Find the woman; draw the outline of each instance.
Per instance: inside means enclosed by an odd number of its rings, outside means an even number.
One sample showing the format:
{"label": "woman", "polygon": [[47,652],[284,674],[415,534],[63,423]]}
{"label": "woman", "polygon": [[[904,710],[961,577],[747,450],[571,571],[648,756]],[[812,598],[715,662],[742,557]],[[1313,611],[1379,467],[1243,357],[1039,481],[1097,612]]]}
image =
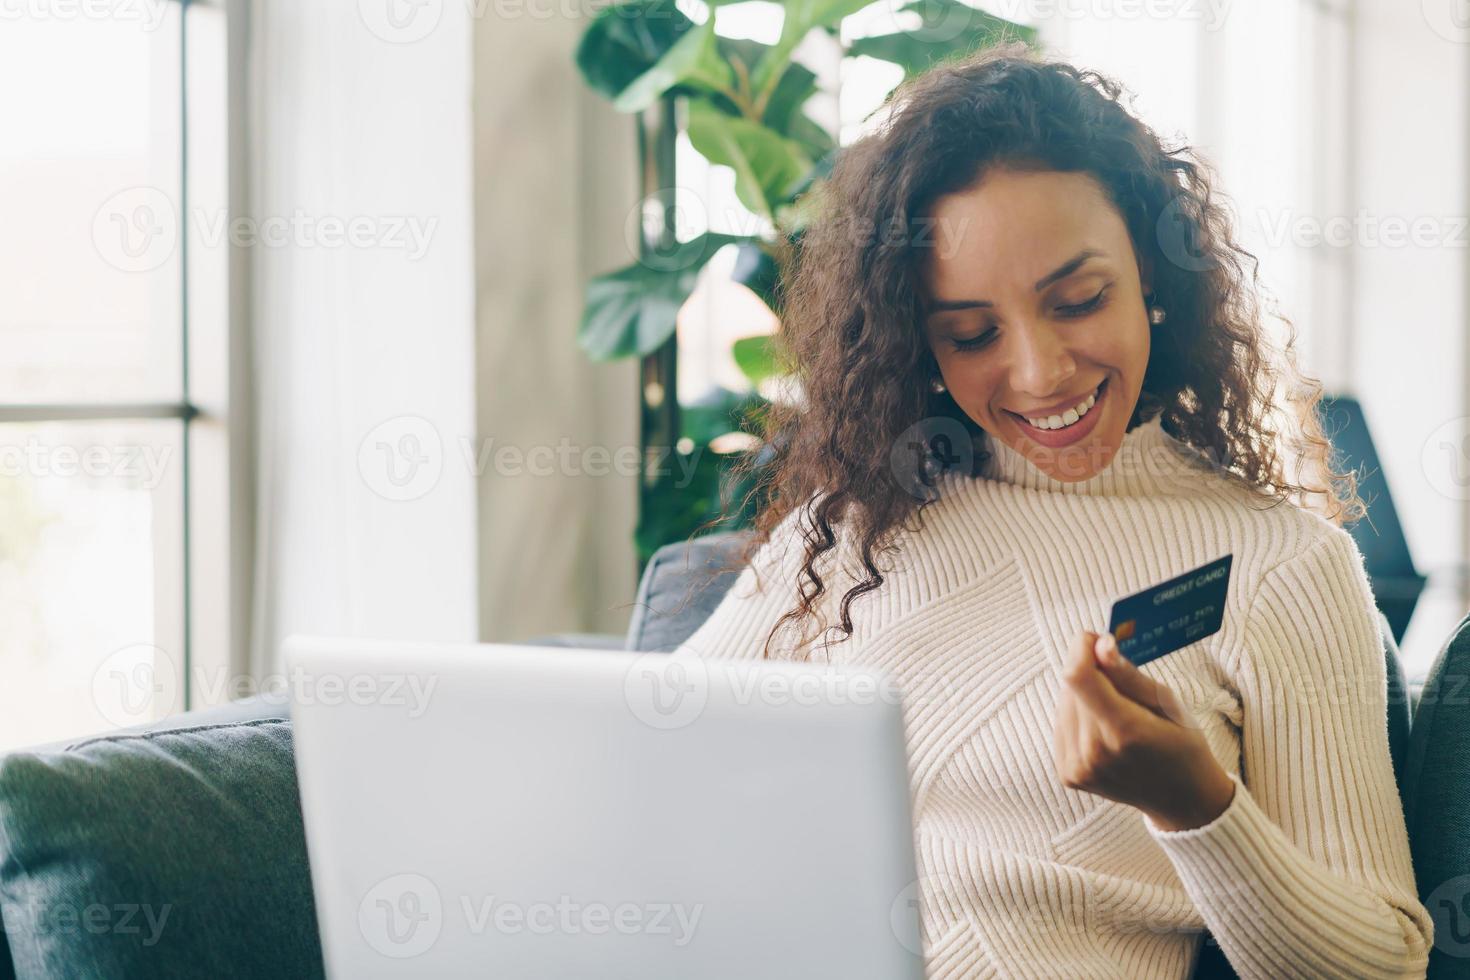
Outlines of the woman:
{"label": "woman", "polygon": [[[1116,83],[1010,46],[935,69],[901,90],[882,129],[844,151],[805,239],[787,299],[786,331],[801,404],[776,411],[752,566],[681,652],[706,657],[769,657],[863,663],[885,669],[903,688],[929,976],[1187,977],[1207,928],[1242,977],[1423,975],[1432,926],[1417,894],[1385,733],[1385,672],[1375,610],[1359,552],[1339,522],[1362,511],[1350,477],[1334,473],[1314,410],[1322,387],[1297,375],[1291,344],[1271,345],[1254,296],[1254,261],[1235,245],[1206,168],[1185,148],[1169,150],[1120,104]],[[1104,623],[1113,601],[1227,554],[1234,556],[1222,629],[1140,669],[1120,658]],[[1294,449],[1302,474],[1289,478],[1279,448]]]}

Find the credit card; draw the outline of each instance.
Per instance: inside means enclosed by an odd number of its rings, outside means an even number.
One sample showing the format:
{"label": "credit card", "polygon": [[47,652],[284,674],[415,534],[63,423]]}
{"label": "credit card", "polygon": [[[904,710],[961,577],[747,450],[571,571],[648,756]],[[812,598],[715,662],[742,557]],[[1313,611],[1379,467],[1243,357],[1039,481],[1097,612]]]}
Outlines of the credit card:
{"label": "credit card", "polygon": [[1215,633],[1221,628],[1233,554],[1228,554],[1202,566],[1115,602],[1112,608],[1109,627],[1123,656],[1138,667]]}

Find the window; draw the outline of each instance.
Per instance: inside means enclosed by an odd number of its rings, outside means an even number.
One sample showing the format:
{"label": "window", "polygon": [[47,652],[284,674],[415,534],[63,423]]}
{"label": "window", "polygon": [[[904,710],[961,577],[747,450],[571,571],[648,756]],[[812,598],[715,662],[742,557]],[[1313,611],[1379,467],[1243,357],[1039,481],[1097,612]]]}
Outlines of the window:
{"label": "window", "polygon": [[[7,273],[0,295],[0,668],[0,749],[55,740],[156,718],[188,706],[193,642],[198,636],[191,585],[198,555],[190,533],[215,505],[191,506],[191,488],[201,475],[199,461],[218,459],[190,370],[198,366],[214,382],[217,315],[191,323],[191,311],[219,305],[193,302],[189,284],[217,284],[208,253],[192,271],[191,228],[206,214],[185,187],[191,159],[186,82],[187,20],[223,56],[223,10],[161,1],[19,7],[0,30],[0,131],[0,261]],[[187,78],[223,94],[220,70],[189,71]],[[217,125],[203,130],[217,144]],[[190,354],[198,340],[208,355]]]}

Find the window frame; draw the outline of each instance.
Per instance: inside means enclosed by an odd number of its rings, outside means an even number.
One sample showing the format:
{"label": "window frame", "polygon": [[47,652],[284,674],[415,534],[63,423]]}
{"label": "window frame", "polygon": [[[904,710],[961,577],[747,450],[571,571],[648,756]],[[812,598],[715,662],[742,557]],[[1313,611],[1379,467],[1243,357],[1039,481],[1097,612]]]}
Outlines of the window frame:
{"label": "window frame", "polygon": [[253,495],[253,466],[249,455],[248,364],[245,284],[248,280],[248,252],[227,242],[213,249],[193,240],[189,213],[205,205],[236,215],[244,208],[245,86],[247,0],[169,0],[178,4],[179,146],[179,337],[178,399],[0,403],[0,423],[177,420],[181,463],[178,524],[181,554],[154,563],[155,636],[176,635],[182,655],[175,659],[176,683],[155,688],[180,692],[175,704],[154,703],[154,718],[226,700],[242,691],[232,682],[245,662],[253,524],[249,508]]}

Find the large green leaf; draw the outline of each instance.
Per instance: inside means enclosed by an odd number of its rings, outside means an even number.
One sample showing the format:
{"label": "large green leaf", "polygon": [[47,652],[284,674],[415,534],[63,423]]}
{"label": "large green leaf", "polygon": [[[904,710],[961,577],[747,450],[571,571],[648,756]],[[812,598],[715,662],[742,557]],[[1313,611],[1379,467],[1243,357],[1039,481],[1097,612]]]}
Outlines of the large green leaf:
{"label": "large green leaf", "polygon": [[847,51],[848,56],[869,56],[901,65],[907,77],[921,73],[934,64],[1009,40],[1021,40],[1034,47],[1039,41],[1035,28],[1020,26],[985,12],[958,0],[914,0],[898,10],[917,14],[922,22],[916,30],[855,39]]}
{"label": "large green leaf", "polygon": [[659,62],[695,24],[678,9],[672,0],[629,0],[600,9],[582,36],[576,54],[576,62],[586,82],[591,88],[610,99],[615,99],[632,83]]}
{"label": "large green leaf", "polygon": [[801,110],[806,101],[817,91],[817,76],[804,66],[793,62],[782,75],[766,104],[760,121],[775,131],[789,136],[787,127],[791,121]]}
{"label": "large green leaf", "polygon": [[[805,104],[818,91],[817,76],[804,66],[794,62],[789,64],[766,103],[759,121],[771,130],[796,141],[813,157],[821,156],[836,146],[835,138],[802,111]],[[746,67],[757,63],[770,46],[746,39],[729,39],[721,37],[718,41],[723,57],[733,65],[737,59]],[[742,115],[742,109],[733,102],[717,98],[711,100],[732,115]]]}
{"label": "large green leaf", "polygon": [[775,350],[775,339],[771,336],[756,336],[736,340],[732,346],[732,353],[737,365],[753,385],[758,385],[769,378],[782,374]]}
{"label": "large green leaf", "polygon": [[803,147],[811,158],[819,159],[829,154],[837,148],[837,141],[831,133],[804,113],[797,113],[786,126],[786,134]]}
{"label": "large green leaf", "polygon": [[753,212],[773,221],[776,207],[787,200],[793,188],[805,178],[812,167],[812,161],[803,146],[762,125],[743,118],[734,117],[701,100],[689,105],[688,135],[694,148],[712,163],[730,166],[736,173],[736,193],[743,204]]}
{"label": "large green leaf", "polygon": [[771,46],[749,38],[731,38],[720,35],[717,39],[717,46],[722,57],[732,65],[738,58],[747,72],[752,70]]}
{"label": "large green leaf", "polygon": [[717,48],[713,16],[703,24],[685,33],[679,40],[658,62],[637,78],[616,97],[613,107],[622,112],[639,112],[647,108],[676,86],[687,84],[716,91],[728,90],[733,84],[733,73]]}
{"label": "large green leaf", "polygon": [[725,245],[746,240],[736,236],[706,233],[665,253],[592,279],[586,288],[584,311],[578,337],[579,346],[595,360],[647,355],[662,345],[675,330],[677,314],[696,286],[699,273],[712,255]]}
{"label": "large green leaf", "polygon": [[[818,90],[817,76],[804,66],[792,61],[787,67],[767,101],[759,121],[769,128],[800,143],[810,156],[819,157],[836,147],[836,138],[802,111],[804,105]],[[717,44],[720,54],[730,66],[740,65],[748,76],[752,66],[757,64],[771,46],[750,39],[717,37]],[[731,115],[743,115],[743,108],[734,101],[719,95],[711,95],[710,101]]]}
{"label": "large green leaf", "polygon": [[791,63],[781,77],[766,104],[761,121],[765,126],[799,143],[811,157],[819,157],[836,147],[836,141],[834,137],[802,111],[805,104],[818,89],[816,75],[801,64]]}
{"label": "large green leaf", "polygon": [[774,87],[790,62],[791,53],[813,27],[836,25],[844,17],[857,11],[870,4],[874,0],[787,0],[781,34],[776,44],[762,57],[753,74],[752,83],[756,93],[764,93]]}

